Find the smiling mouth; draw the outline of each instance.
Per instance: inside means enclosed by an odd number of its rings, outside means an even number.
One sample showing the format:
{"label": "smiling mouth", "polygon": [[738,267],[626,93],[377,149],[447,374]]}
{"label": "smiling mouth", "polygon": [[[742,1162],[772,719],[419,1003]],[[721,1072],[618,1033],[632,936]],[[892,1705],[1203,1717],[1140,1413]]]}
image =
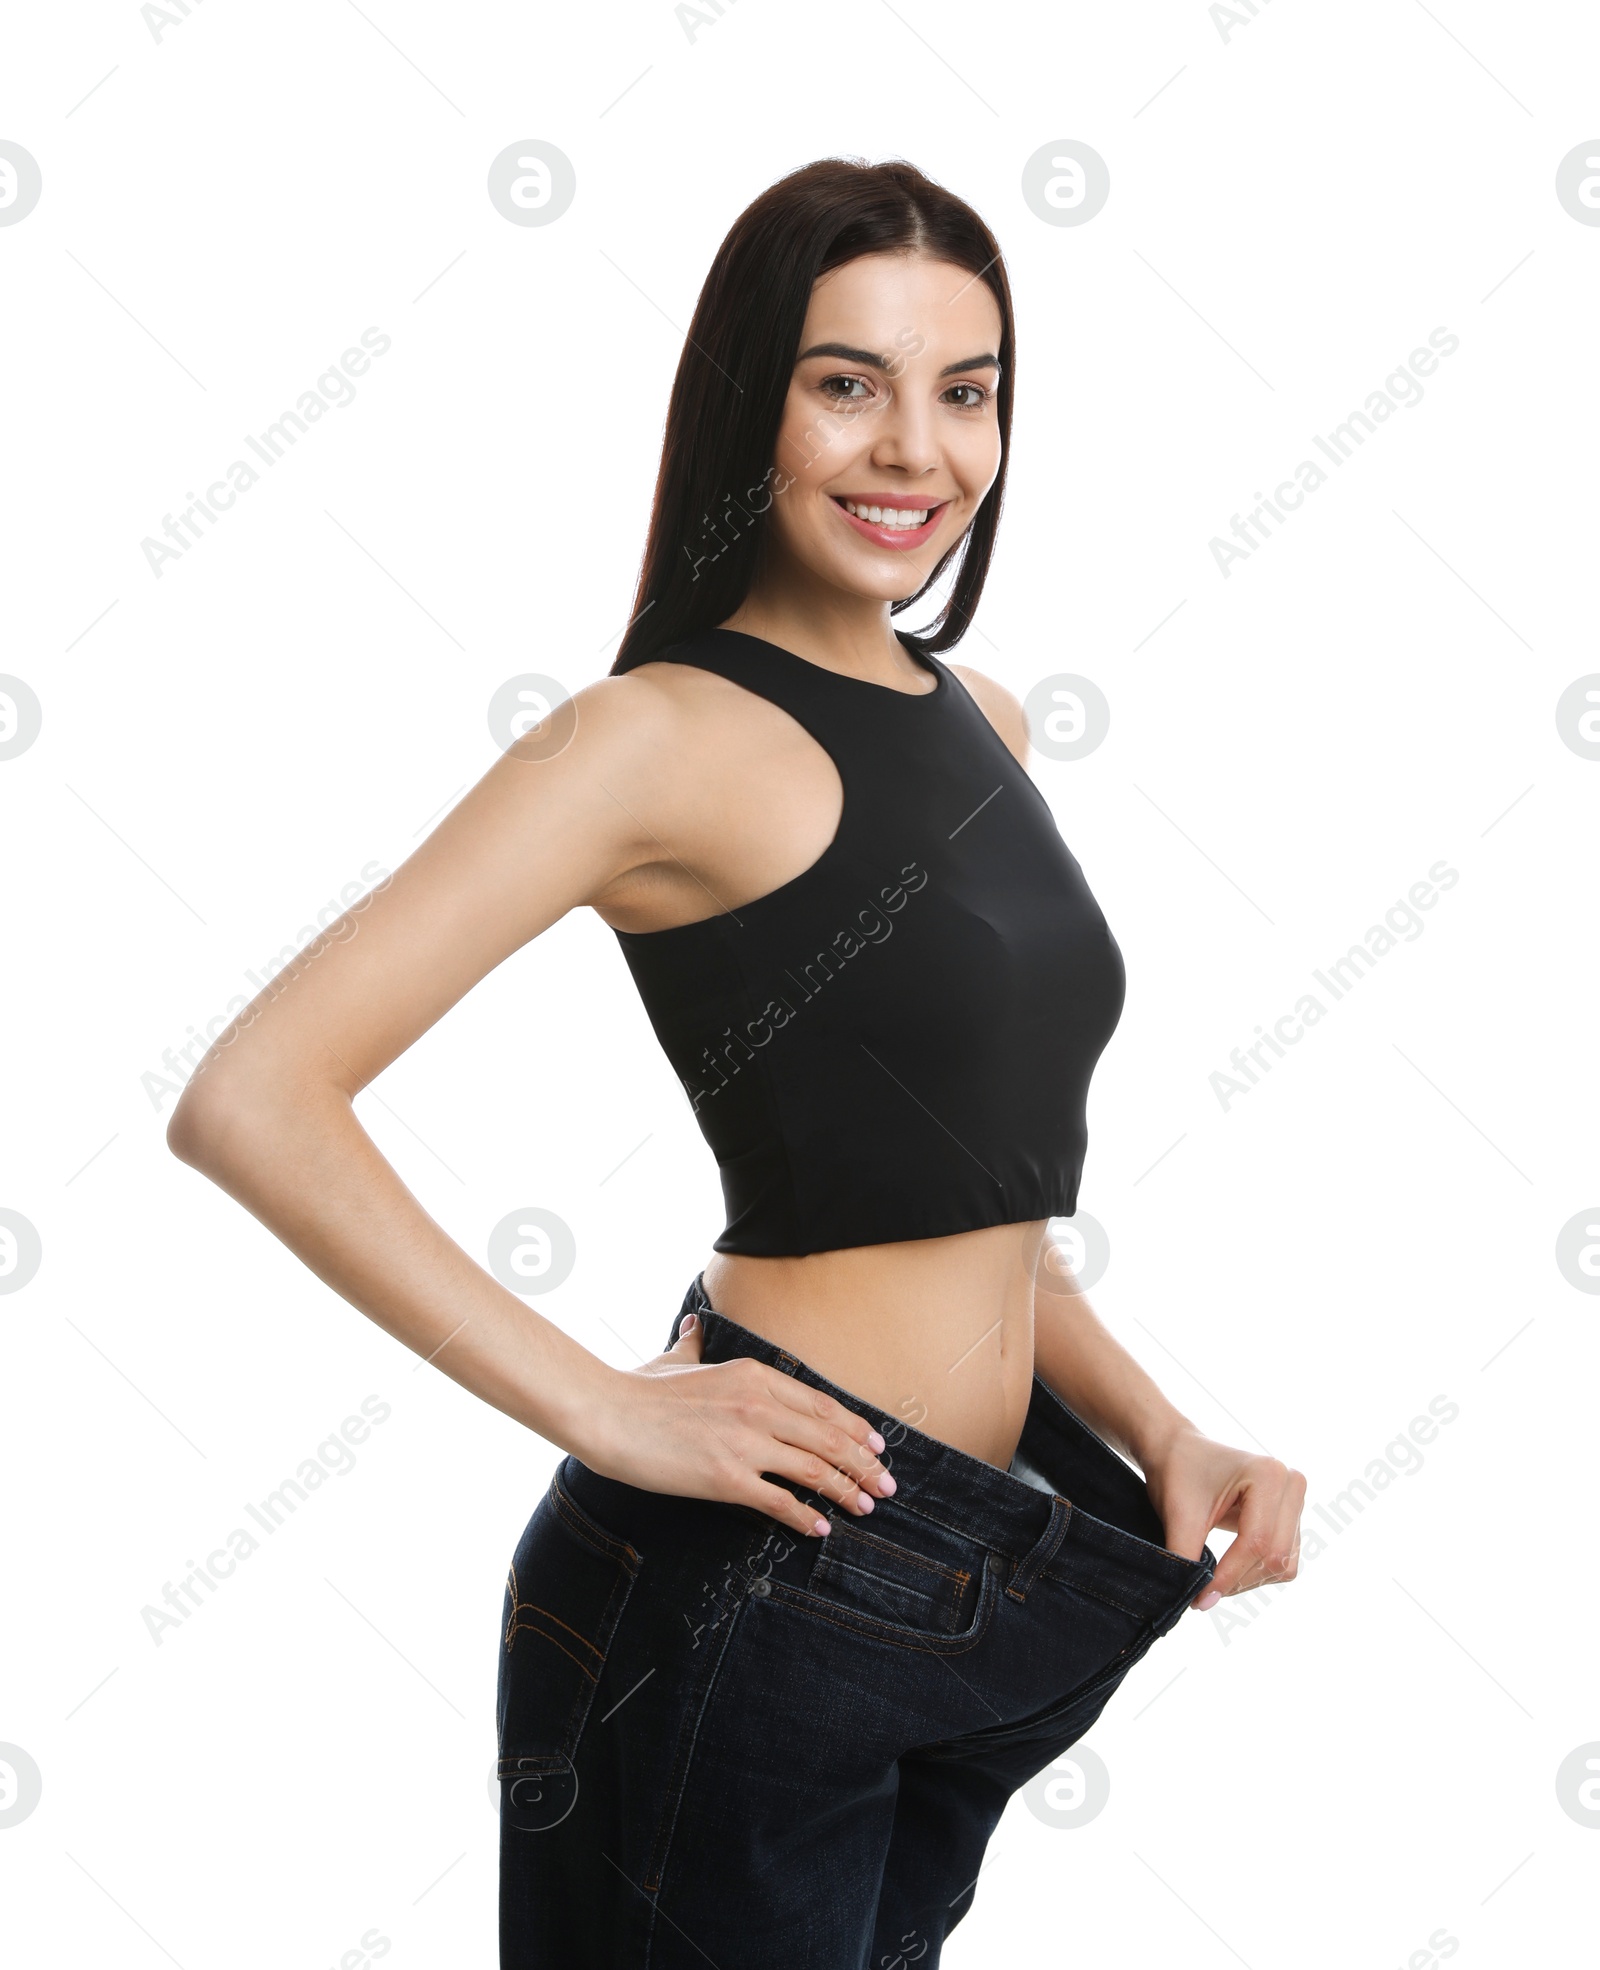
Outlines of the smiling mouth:
{"label": "smiling mouth", "polygon": [[929,537],[949,500],[915,504],[899,495],[885,500],[853,499],[831,495],[834,503],[860,534],[880,545],[896,546],[917,544]]}

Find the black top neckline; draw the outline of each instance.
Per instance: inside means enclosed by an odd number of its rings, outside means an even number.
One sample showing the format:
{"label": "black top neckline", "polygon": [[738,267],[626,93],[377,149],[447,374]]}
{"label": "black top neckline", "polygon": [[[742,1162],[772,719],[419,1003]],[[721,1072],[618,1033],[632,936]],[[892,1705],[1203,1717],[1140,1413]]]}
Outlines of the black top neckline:
{"label": "black top neckline", "polygon": [[914,649],[903,635],[895,631],[896,639],[920,667],[931,672],[935,680],[933,689],[914,693],[825,667],[765,638],[719,626],[705,633],[721,637],[732,637],[756,644],[793,664],[824,677],[835,679],[848,686],[912,700],[930,700],[942,697],[947,691],[947,673],[944,666],[935,659]]}

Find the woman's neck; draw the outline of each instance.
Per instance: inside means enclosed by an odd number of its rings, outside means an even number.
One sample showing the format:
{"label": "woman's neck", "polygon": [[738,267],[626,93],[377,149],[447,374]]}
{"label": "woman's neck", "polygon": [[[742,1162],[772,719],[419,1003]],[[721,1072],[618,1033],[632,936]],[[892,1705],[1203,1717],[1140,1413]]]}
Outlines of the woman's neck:
{"label": "woman's neck", "polygon": [[754,586],[738,609],[719,626],[770,641],[820,665],[871,681],[890,684],[919,675],[919,667],[899,643],[891,623],[888,600],[840,591],[811,580],[801,586],[769,579]]}

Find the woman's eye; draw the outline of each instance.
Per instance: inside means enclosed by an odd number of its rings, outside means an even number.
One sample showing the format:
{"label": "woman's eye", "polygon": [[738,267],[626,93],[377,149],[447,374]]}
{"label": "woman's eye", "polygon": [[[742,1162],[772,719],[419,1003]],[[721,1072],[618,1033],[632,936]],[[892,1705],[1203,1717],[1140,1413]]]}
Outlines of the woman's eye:
{"label": "woman's eye", "polygon": [[[824,378],[820,386],[824,393],[833,396],[837,402],[864,402],[870,394],[869,386],[863,378],[850,376],[833,376]],[[859,390],[859,395],[847,394]]]}
{"label": "woman's eye", "polygon": [[947,395],[954,396],[965,392],[964,400],[957,403],[956,408],[978,408],[987,400],[990,392],[982,386],[968,383],[953,385]]}

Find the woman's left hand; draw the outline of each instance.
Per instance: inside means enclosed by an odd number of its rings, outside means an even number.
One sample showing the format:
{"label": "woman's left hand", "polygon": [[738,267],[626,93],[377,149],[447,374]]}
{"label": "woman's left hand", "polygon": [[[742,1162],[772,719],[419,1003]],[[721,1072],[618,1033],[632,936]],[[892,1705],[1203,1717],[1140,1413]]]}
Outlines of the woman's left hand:
{"label": "woman's left hand", "polygon": [[1300,1521],[1306,1490],[1305,1475],[1270,1456],[1247,1452],[1187,1429],[1178,1433],[1145,1471],[1146,1487],[1163,1522],[1168,1550],[1198,1560],[1211,1530],[1219,1528],[1237,1534],[1219,1561],[1211,1583],[1191,1605],[1204,1611],[1226,1596],[1296,1577],[1300,1547]]}

